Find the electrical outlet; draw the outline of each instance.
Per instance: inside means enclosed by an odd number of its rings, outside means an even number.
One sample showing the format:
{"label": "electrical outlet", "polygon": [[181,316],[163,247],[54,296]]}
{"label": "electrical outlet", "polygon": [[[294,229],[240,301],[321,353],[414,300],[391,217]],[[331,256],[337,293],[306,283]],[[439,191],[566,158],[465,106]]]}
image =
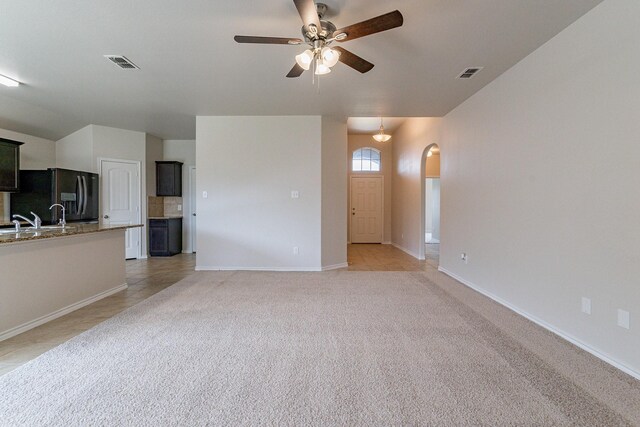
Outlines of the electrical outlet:
{"label": "electrical outlet", "polygon": [[591,314],[591,299],[586,297],[582,297],[581,311],[586,314]]}
{"label": "electrical outlet", "polygon": [[294,255],[298,255],[299,253],[299,247],[295,246],[293,248],[293,253]]}
{"label": "electrical outlet", "polygon": [[182,211],[182,205],[180,204],[177,205],[177,210],[180,211]]}
{"label": "electrical outlet", "polygon": [[296,199],[299,198],[299,191],[295,190],[291,191],[291,197],[292,199]]}
{"label": "electrical outlet", "polygon": [[628,311],[620,309],[618,309],[617,312],[617,325],[623,328],[628,329],[630,328],[630,315]]}
{"label": "electrical outlet", "polygon": [[207,191],[203,191],[202,194],[202,198],[204,199],[208,198],[208,193]]}

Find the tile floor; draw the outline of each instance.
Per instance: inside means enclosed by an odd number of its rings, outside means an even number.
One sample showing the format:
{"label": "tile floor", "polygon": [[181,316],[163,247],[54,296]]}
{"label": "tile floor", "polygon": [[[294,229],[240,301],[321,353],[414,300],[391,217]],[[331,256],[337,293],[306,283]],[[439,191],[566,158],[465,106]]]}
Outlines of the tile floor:
{"label": "tile floor", "polygon": [[[177,282],[194,272],[195,264],[195,254],[181,254],[171,257],[156,257],[143,260],[130,260],[126,262],[128,289],[75,311],[48,323],[4,341],[0,342],[0,375],[12,370],[56,346],[66,341]],[[427,261],[420,261],[390,245],[370,244],[356,244],[348,246],[348,271],[436,271],[438,263],[438,245],[426,245]]]}

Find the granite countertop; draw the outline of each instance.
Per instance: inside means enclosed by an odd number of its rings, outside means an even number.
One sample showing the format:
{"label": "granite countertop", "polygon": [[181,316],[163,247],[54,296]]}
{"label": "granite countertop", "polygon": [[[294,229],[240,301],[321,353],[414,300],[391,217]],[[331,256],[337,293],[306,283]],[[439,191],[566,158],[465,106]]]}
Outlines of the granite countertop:
{"label": "granite countertop", "polygon": [[[34,232],[25,230],[20,233],[10,232],[0,233],[0,245],[4,244],[29,241],[54,238],[93,233],[110,231],[131,228],[142,227],[142,224],[128,225],[85,224],[70,223],[64,228],[58,228]],[[2,231],[7,230],[11,229],[2,229]]]}
{"label": "granite countertop", "polygon": [[169,219],[180,218],[184,218],[181,216],[151,216],[147,218],[150,219]]}

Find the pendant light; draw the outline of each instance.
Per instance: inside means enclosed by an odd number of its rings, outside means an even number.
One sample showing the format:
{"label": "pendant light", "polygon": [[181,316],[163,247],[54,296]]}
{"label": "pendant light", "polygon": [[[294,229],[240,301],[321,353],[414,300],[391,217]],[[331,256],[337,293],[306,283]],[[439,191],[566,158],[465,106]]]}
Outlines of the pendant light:
{"label": "pendant light", "polygon": [[382,116],[380,119],[380,126],[379,133],[373,135],[373,139],[377,141],[378,142],[386,142],[390,140],[391,139],[391,135],[387,134],[385,134],[385,132],[382,121]]}

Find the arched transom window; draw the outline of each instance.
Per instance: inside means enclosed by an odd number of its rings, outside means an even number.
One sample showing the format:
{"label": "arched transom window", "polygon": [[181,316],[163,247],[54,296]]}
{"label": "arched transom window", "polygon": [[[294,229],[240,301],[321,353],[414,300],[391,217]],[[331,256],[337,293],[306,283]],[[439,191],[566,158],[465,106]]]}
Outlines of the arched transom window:
{"label": "arched transom window", "polygon": [[352,171],[380,171],[381,164],[380,159],[380,151],[374,148],[369,147],[365,147],[354,151],[352,158]]}

